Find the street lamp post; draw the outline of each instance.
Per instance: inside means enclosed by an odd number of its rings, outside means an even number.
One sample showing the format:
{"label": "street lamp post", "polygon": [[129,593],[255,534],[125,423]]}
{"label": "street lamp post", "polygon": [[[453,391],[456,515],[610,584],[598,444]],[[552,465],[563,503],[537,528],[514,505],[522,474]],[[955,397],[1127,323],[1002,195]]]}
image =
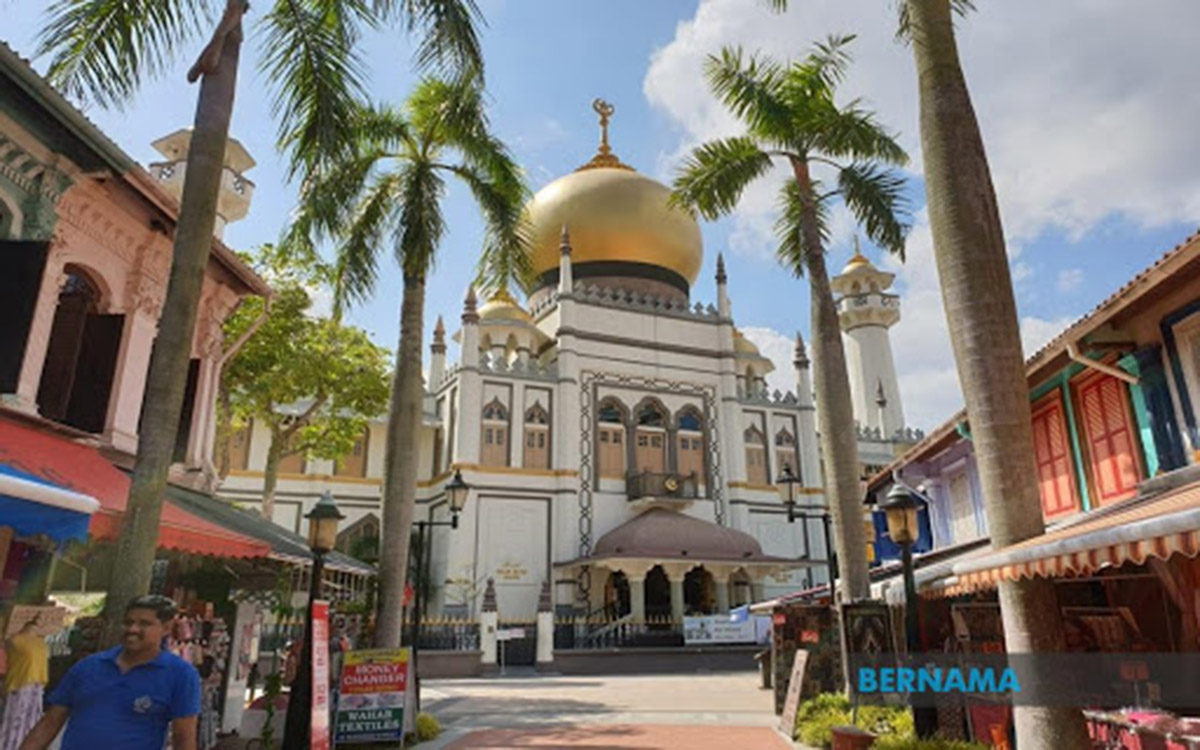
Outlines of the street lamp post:
{"label": "street lamp post", "polygon": [[[811,518],[821,519],[826,553],[826,563],[831,601],[834,597],[834,588],[837,576],[837,561],[832,545],[830,524],[831,520],[827,508],[817,505],[798,505],[796,499],[796,488],[802,481],[793,471],[790,465],[785,464],[776,483],[782,488],[783,501],[788,513],[788,523],[794,523],[798,519],[807,520]],[[806,543],[808,538],[806,526],[805,531]]]}
{"label": "street lamp post", "polygon": [[310,741],[312,705],[312,682],[313,616],[314,602],[320,598],[325,557],[335,546],[338,524],[344,518],[330,492],[325,491],[316,505],[305,517],[309,521],[308,534],[308,543],[313,554],[313,564],[310,577],[310,587],[305,626],[299,665],[290,691],[283,743],[284,750],[309,747]]}
{"label": "street lamp post", "polygon": [[[913,659],[921,649],[919,631],[918,603],[912,554],[912,547],[919,535],[918,522],[918,512],[920,504],[916,495],[900,483],[895,483],[879,507],[884,512],[889,536],[893,542],[900,546],[905,596],[905,642],[909,658]],[[913,706],[914,724],[918,737],[929,738],[936,730],[936,712],[933,708]]]}
{"label": "street lamp post", "polygon": [[417,664],[423,602],[422,593],[427,553],[426,544],[427,530],[432,527],[447,527],[457,530],[459,515],[465,506],[470,488],[463,478],[460,470],[456,470],[454,475],[445,487],[445,493],[450,507],[451,517],[449,521],[437,521],[419,520],[413,521],[418,531],[415,552],[413,603],[411,614],[410,640],[416,709],[420,710],[420,683]]}

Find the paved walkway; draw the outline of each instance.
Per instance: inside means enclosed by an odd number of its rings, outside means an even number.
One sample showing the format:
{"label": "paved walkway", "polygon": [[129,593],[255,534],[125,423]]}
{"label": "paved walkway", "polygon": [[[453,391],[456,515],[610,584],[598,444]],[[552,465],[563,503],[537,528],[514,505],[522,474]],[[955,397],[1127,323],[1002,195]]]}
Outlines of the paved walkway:
{"label": "paved walkway", "polygon": [[511,748],[584,748],[588,750],[714,750],[730,748],[753,750],[786,750],[791,747],[776,731],[770,692],[759,688],[755,673],[592,677],[520,677],[483,680],[428,681],[423,688],[423,710],[433,713],[446,729],[438,740],[420,746],[429,750],[507,750]]}

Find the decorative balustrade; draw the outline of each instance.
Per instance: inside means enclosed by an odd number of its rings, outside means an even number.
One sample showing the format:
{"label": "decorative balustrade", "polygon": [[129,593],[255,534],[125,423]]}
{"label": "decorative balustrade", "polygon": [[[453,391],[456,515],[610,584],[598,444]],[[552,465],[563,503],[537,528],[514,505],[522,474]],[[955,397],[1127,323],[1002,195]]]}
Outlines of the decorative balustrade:
{"label": "decorative balustrade", "polygon": [[475,651],[480,649],[480,629],[478,621],[446,617],[425,618],[421,624],[419,647],[422,650],[461,651]]}
{"label": "decorative balustrade", "polygon": [[714,305],[697,302],[691,307],[686,301],[630,290],[587,284],[576,285],[573,296],[583,303],[670,315],[683,318],[716,322],[719,318],[718,311]]}
{"label": "decorative balustrade", "polygon": [[559,618],[555,621],[554,636],[554,648],[560,650],[574,650],[625,648],[649,648],[679,646],[684,644],[683,623],[668,616],[656,617],[652,616],[637,621],[627,614],[619,619],[605,616]]}
{"label": "decorative balustrade", "polygon": [[878,427],[864,426],[856,423],[856,427],[858,439],[866,441],[883,442],[901,442],[914,443],[919,441],[925,437],[925,433],[920,429],[909,427],[903,427],[896,430],[890,438],[885,438],[882,429]]}

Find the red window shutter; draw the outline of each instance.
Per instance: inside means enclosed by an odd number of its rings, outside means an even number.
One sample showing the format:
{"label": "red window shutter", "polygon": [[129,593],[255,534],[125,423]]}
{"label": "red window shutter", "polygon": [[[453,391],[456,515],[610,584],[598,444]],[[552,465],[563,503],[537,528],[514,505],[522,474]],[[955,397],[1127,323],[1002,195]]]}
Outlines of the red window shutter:
{"label": "red window shutter", "polygon": [[1135,494],[1140,475],[1130,415],[1124,401],[1123,385],[1118,380],[1109,376],[1096,377],[1079,388],[1080,403],[1084,416],[1086,438],[1091,458],[1093,479],[1099,505],[1127,498]]}
{"label": "red window shutter", "polygon": [[1072,465],[1061,403],[1056,397],[1044,405],[1035,409],[1033,420],[1035,455],[1044,516],[1048,519],[1072,512],[1079,508],[1073,480]]}

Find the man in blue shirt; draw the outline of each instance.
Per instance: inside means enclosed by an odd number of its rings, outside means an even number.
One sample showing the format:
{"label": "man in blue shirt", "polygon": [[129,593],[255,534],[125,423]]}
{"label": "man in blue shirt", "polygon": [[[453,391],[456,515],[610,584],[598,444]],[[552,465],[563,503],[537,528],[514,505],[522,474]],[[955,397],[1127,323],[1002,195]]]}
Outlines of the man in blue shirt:
{"label": "man in blue shirt", "polygon": [[175,603],[162,596],[146,596],[133,599],[125,609],[122,645],[87,657],[73,666],[47,698],[48,710],[21,745],[19,750],[45,750],[66,722],[67,726],[60,750],[89,750],[100,746],[130,750],[162,750],[169,724],[173,750],[196,750],[197,726],[201,695],[199,675],[191,664],[161,647],[175,613]]}

